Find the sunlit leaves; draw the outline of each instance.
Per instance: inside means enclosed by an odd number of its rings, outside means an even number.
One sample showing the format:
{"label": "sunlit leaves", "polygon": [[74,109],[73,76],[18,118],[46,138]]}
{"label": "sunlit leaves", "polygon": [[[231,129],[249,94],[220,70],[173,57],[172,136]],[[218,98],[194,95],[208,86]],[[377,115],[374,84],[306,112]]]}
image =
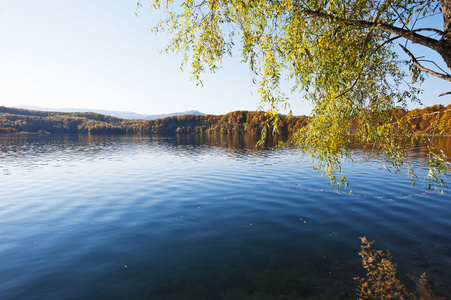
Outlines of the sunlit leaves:
{"label": "sunlit leaves", "polygon": [[[190,66],[191,78],[197,83],[201,83],[199,75],[208,70],[215,72],[220,66],[225,55],[232,55],[233,46],[238,44],[242,61],[248,63],[253,80],[258,86],[262,106],[270,123],[265,129],[272,127],[276,133],[279,111],[286,106],[289,99],[280,84],[287,78],[292,85],[292,90],[298,93],[313,105],[312,118],[306,127],[301,130],[293,141],[311,155],[321,172],[328,176],[337,187],[348,184],[341,172],[341,161],[352,157],[352,149],[358,148],[365,151],[372,157],[379,157],[389,162],[389,168],[398,171],[405,167],[411,179],[415,178],[408,163],[408,157],[403,145],[416,137],[416,132],[400,125],[396,115],[397,107],[406,108],[408,101],[417,101],[418,88],[411,84],[424,80],[420,71],[411,61],[405,66],[393,49],[394,38],[389,32],[378,29],[382,24],[395,25],[406,29],[417,17],[433,14],[439,7],[437,1],[410,0],[376,1],[362,0],[345,1],[341,0],[272,1],[264,0],[186,0],[179,2],[168,0],[153,0],[151,8],[160,10],[167,16],[152,30],[156,33],[167,32],[173,38],[163,51],[173,51],[182,55],[182,67]],[[430,164],[430,168],[437,178],[429,176],[430,181],[441,183],[440,176],[448,174],[442,163],[440,167]],[[371,26],[360,26],[360,22],[373,22]]]}

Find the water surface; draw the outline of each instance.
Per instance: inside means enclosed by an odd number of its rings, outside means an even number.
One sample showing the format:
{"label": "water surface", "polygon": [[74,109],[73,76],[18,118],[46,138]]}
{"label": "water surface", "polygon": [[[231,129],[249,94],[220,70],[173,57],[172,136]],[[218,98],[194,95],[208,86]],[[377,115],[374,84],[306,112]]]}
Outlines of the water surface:
{"label": "water surface", "polygon": [[[295,149],[256,149],[255,137],[226,135],[152,136],[124,136],[64,135],[60,136],[0,136],[0,299],[355,299],[356,284],[352,278],[364,274],[358,254],[361,235],[376,241],[375,248],[389,249],[398,265],[399,277],[410,289],[416,286],[405,274],[427,273],[434,291],[451,299],[451,198],[449,190],[443,196],[426,192],[421,180],[414,189],[406,176],[382,172],[381,162],[368,162],[358,157],[343,168],[352,186],[352,195],[347,189],[338,193],[329,187],[329,181],[312,170],[309,160]],[[424,147],[412,148],[413,165],[424,164]],[[416,171],[421,179],[426,171],[420,169]]]}

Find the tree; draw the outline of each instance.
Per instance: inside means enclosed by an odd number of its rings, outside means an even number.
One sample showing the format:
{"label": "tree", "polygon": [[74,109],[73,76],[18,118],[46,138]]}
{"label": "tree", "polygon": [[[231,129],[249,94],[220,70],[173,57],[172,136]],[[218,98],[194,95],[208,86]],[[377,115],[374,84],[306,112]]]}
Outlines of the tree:
{"label": "tree", "polygon": [[[151,5],[152,9],[161,10],[165,16],[153,29],[154,33],[167,32],[173,37],[164,50],[183,54],[182,67],[190,65],[192,78],[200,84],[200,74],[208,69],[213,72],[220,67],[224,55],[231,55],[235,43],[239,42],[242,59],[249,64],[264,107],[276,132],[281,108],[289,108],[288,99],[280,84],[283,77],[287,77],[293,88],[314,105],[308,125],[299,131],[294,140],[299,145],[317,162],[317,167],[339,187],[348,183],[341,171],[341,160],[351,159],[354,147],[363,149],[372,156],[382,157],[391,164],[390,168],[398,171],[403,167],[407,168],[409,176],[416,178],[409,166],[404,146],[406,142],[419,137],[406,126],[407,118],[398,118],[399,109],[405,110],[409,101],[418,101],[418,84],[422,82],[426,73],[451,82],[451,1],[401,0],[260,0],[183,0],[179,5],[170,0],[154,0]],[[449,166],[443,154],[435,147],[431,147],[428,178],[431,187],[441,190],[445,184],[440,176],[449,174]],[[411,47],[412,43],[421,45],[441,56],[447,66],[432,61],[431,68],[425,65],[429,60],[422,60]],[[422,20],[442,15],[443,28],[419,27]],[[407,54],[406,59],[402,59],[398,47]]]}

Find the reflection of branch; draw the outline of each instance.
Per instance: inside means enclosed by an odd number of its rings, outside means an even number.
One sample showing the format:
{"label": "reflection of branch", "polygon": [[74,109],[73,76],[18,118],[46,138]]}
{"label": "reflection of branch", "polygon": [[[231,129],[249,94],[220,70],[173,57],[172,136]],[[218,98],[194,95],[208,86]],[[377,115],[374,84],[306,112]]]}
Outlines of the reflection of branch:
{"label": "reflection of branch", "polygon": [[400,44],[400,46],[404,51],[410,58],[415,66],[419,68],[420,70],[429,74],[448,81],[451,81],[451,76],[447,74],[442,74],[432,70],[426,68],[420,64],[414,56],[407,48]]}
{"label": "reflection of branch", "polygon": [[447,95],[450,95],[451,94],[451,90],[450,92],[443,93],[439,95],[439,97]]}

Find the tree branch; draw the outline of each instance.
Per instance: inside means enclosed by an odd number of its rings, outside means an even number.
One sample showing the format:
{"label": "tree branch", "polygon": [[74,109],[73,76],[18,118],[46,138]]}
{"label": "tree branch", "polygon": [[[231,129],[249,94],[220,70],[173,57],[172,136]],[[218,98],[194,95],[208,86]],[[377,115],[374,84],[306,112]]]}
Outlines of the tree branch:
{"label": "tree branch", "polygon": [[356,84],[360,78],[361,76],[361,71],[360,71],[357,77],[354,81],[350,87],[340,94],[333,99],[337,99],[343,96],[348,92],[353,89],[353,88]]}
{"label": "tree branch", "polygon": [[[367,45],[370,38],[371,32],[373,28],[374,27],[370,27],[367,33],[364,41],[362,45],[361,55],[363,55],[363,53]],[[374,23],[377,22],[383,11],[386,5],[390,3],[388,2],[391,0],[387,0],[380,8],[374,17],[372,22]]]}
{"label": "tree branch", "polygon": [[438,64],[433,61],[429,60],[419,60],[417,59],[418,62],[422,61],[423,62],[428,62],[433,64],[444,73],[447,75],[449,75],[446,71],[441,68]]}
{"label": "tree branch", "polygon": [[384,42],[377,47],[374,51],[375,52],[377,52],[380,48],[389,43],[399,38],[401,38],[400,36],[396,36],[394,37],[389,39]]}
{"label": "tree branch", "polygon": [[425,31],[430,31],[438,33],[438,34],[443,35],[444,33],[443,31],[433,28],[420,28],[418,29],[412,30],[412,32]]}
{"label": "tree branch", "polygon": [[407,48],[400,44],[399,43],[400,46],[404,51],[410,58],[416,67],[418,67],[420,70],[429,74],[448,81],[451,81],[451,76],[446,74],[442,74],[426,68],[420,64],[414,56]]}
{"label": "tree branch", "polygon": [[301,9],[300,8],[300,12],[310,16],[314,16],[326,19],[329,19],[344,23],[348,25],[353,25],[359,27],[367,28],[371,28],[379,30],[399,36],[407,39],[414,43],[420,44],[424,46],[428,47],[440,53],[440,48],[439,41],[435,39],[418,34],[414,31],[408,30],[383,23],[358,20],[347,19],[338,17],[319,10]]}

